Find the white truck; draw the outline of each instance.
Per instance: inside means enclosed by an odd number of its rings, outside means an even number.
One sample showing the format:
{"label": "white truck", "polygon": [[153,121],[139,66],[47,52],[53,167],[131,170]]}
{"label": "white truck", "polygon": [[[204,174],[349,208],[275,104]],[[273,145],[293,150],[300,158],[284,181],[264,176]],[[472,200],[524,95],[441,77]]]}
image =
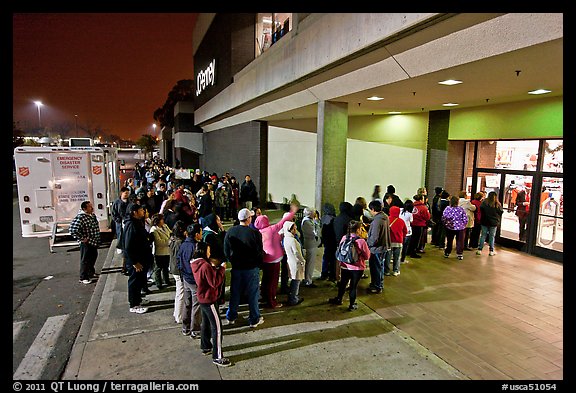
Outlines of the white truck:
{"label": "white truck", "polygon": [[119,196],[119,166],[116,148],[100,147],[31,147],[24,146],[15,148],[14,155],[16,170],[22,237],[50,237],[50,252],[54,252],[52,247],[72,245],[73,241],[57,243],[58,238],[70,237],[68,231],[69,224],[79,211],[82,202],[88,200],[92,202],[99,224],[101,232],[111,232],[112,222],[111,210],[113,202]]}

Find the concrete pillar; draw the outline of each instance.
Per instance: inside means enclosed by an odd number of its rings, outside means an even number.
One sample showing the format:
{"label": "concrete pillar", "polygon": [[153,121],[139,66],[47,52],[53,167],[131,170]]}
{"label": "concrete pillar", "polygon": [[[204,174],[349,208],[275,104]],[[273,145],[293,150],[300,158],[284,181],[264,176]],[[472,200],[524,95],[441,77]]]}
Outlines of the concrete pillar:
{"label": "concrete pillar", "polygon": [[426,174],[425,185],[427,188],[429,197],[434,195],[434,187],[445,187],[446,179],[446,165],[448,158],[448,141],[450,114],[450,110],[441,110],[439,111],[430,111],[429,116],[428,139],[426,167]]}
{"label": "concrete pillar", "polygon": [[348,125],[348,104],[339,102],[319,101],[318,106],[317,138],[315,207],[320,213],[324,203],[332,203],[338,212],[338,205],[344,200],[345,196],[346,166],[346,160]]}

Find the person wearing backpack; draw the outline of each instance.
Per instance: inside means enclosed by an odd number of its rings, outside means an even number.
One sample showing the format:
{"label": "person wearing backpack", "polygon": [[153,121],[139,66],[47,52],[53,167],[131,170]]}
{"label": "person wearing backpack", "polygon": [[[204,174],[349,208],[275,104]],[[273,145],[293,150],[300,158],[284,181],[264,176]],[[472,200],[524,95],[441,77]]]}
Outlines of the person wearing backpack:
{"label": "person wearing backpack", "polygon": [[356,301],[358,284],[366,267],[366,262],[370,257],[371,254],[366,240],[360,237],[360,233],[362,222],[353,220],[349,224],[347,233],[340,241],[336,254],[336,258],[340,265],[341,271],[341,278],[338,284],[338,292],[337,296],[328,300],[330,304],[343,305],[343,296],[346,291],[347,284],[350,282],[349,299],[349,305],[348,310],[352,311],[357,309]]}

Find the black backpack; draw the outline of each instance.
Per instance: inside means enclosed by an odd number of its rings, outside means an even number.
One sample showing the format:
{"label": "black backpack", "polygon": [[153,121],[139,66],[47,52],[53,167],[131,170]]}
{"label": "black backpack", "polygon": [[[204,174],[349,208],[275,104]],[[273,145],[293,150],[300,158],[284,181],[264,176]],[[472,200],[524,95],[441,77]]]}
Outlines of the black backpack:
{"label": "black backpack", "polygon": [[344,241],[340,243],[336,251],[336,260],[349,264],[356,264],[359,259],[359,254],[358,249],[356,243],[357,237],[352,237],[349,233],[344,240]]}

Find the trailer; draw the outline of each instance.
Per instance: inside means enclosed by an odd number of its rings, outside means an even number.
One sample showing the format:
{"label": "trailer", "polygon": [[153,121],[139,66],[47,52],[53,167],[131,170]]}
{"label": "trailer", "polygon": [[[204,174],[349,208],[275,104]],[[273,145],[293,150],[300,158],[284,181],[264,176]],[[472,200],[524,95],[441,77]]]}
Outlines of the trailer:
{"label": "trailer", "polygon": [[82,202],[88,200],[92,202],[101,232],[112,232],[112,204],[119,195],[119,165],[116,148],[90,147],[31,147],[23,146],[15,148],[14,153],[21,224],[22,237],[49,237],[50,253],[54,247],[76,244],[70,236],[68,229],[71,222],[78,212]]}

